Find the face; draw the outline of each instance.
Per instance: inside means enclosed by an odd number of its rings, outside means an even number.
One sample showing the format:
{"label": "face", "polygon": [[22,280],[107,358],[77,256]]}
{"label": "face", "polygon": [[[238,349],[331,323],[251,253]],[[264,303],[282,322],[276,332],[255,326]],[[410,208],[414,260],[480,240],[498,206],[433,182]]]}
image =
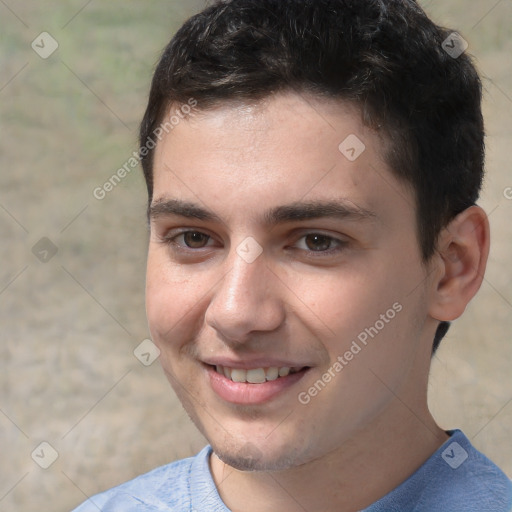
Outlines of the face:
{"label": "face", "polygon": [[420,259],[413,193],[393,176],[382,159],[380,138],[361,124],[359,112],[346,105],[284,93],[255,106],[222,106],[182,121],[156,146],[147,274],[147,315],[152,338],[161,351],[160,363],[188,413],[222,460],[239,469],[284,469],[317,459],[343,445],[351,437],[390,416],[394,393],[422,394],[427,379],[430,340],[426,333],[428,274]]}

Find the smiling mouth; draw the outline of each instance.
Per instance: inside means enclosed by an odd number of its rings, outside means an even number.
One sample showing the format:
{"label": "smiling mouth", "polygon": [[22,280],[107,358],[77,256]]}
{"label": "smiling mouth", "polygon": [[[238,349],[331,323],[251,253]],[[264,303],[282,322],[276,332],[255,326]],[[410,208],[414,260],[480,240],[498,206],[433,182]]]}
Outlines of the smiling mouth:
{"label": "smiling mouth", "polygon": [[234,382],[239,383],[262,384],[269,381],[273,381],[287,376],[296,373],[303,371],[310,367],[275,367],[261,368],[247,369],[231,368],[219,365],[212,366],[218,374],[219,374]]}

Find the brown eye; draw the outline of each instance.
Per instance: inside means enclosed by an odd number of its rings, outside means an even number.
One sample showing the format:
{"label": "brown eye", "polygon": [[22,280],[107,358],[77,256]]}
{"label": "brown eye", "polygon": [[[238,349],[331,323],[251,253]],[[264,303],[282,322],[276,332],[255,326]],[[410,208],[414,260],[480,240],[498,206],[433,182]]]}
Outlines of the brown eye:
{"label": "brown eye", "polygon": [[203,233],[190,231],[188,232],[182,233],[184,243],[188,247],[194,249],[202,248],[206,246],[210,237]]}
{"label": "brown eye", "polygon": [[312,251],[326,251],[330,249],[333,241],[331,237],[319,234],[312,234],[305,236],[305,243],[308,249]]}
{"label": "brown eye", "polygon": [[300,237],[294,245],[294,248],[300,251],[302,255],[309,257],[333,257],[339,254],[346,249],[348,245],[348,241],[330,236],[330,235],[319,232],[309,232]]}

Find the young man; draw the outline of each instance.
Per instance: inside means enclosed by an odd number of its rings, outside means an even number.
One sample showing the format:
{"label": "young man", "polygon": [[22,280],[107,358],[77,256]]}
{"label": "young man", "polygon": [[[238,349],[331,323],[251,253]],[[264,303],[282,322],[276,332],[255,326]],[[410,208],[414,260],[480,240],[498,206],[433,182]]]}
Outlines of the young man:
{"label": "young man", "polygon": [[78,511],[232,511],[236,512],[355,511],[509,511],[512,506],[512,486],[501,470],[475,449],[460,430],[445,431],[435,423],[427,407],[427,382],[432,355],[451,322],[460,316],[481,285],[489,249],[489,228],[485,212],[476,205],[483,174],[483,130],[480,81],[458,35],[435,25],[413,0],[230,0],[216,3],[184,24],[165,50],[153,78],[148,107],[141,128],[141,154],[149,195],[150,238],[147,273],[147,314],[153,341],[160,350],[162,367],[186,410],[211,445],[192,458],[172,463],[88,500]]}

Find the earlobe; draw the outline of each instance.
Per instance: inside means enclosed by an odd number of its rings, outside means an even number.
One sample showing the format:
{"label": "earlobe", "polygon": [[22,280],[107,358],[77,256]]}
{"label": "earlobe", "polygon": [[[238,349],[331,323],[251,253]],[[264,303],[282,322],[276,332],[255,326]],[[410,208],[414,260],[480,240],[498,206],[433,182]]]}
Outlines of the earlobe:
{"label": "earlobe", "polygon": [[455,217],[439,236],[437,259],[436,263],[439,269],[436,278],[432,284],[432,295],[429,311],[432,318],[441,321],[452,321],[459,317],[464,311],[467,305],[477,292],[482,282],[488,257],[490,242],[490,230],[487,216],[484,210],[477,206],[472,206]]}

